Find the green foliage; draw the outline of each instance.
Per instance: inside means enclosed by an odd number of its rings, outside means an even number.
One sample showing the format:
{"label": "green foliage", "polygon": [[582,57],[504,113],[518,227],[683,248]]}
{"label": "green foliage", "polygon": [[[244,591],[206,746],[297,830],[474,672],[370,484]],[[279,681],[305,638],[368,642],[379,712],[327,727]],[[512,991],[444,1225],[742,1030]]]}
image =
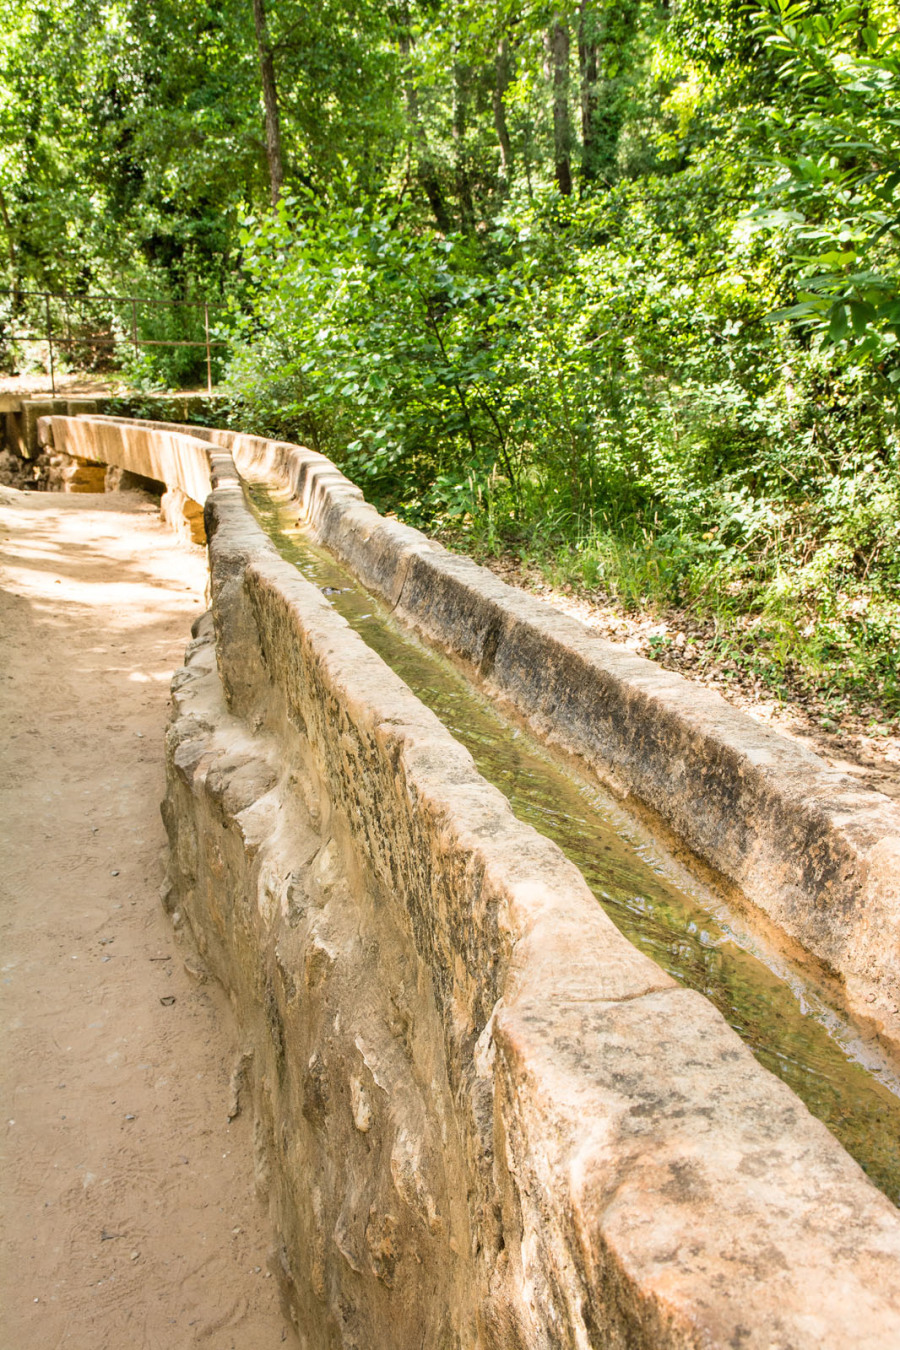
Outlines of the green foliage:
{"label": "green foliage", "polygon": [[892,644],[900,633],[900,442],[889,380],[875,368],[768,321],[784,281],[784,256],[761,235],[739,227],[735,207],[709,212],[710,165],[691,172],[628,184],[563,209],[554,193],[507,213],[483,237],[437,237],[394,208],[330,206],[308,197],[284,204],[278,217],[246,224],[243,238],[254,306],[240,321],[231,376],[244,424],[307,440],[337,459],[376,502],[476,553],[508,550],[543,559],[551,573],[612,594],[626,605],[681,604],[718,617],[775,687],[787,688],[798,670],[865,700],[877,686],[890,707],[900,706]]}
{"label": "green foliage", "polygon": [[813,325],[828,342],[848,347],[855,358],[875,357],[893,382],[900,380],[900,209],[900,35],[896,11],[864,3],[835,7],[770,0],[770,8],[754,15],[760,39],[777,64],[780,96],[778,105],[766,108],[765,149],[767,160],[781,171],[763,187],[764,206],[751,217],[758,226],[784,230],[798,270],[798,303],[775,315]]}
{"label": "green foliage", "polygon": [[[266,6],[281,125],[285,194],[272,210],[255,27],[249,0],[85,0],[0,0],[6,39],[0,57],[0,249],[7,284],[227,301],[233,417],[243,426],[309,442],[339,460],[377,503],[473,552],[516,551],[579,585],[601,588],[629,606],[684,604],[717,620],[724,649],[780,688],[809,678],[841,698],[878,696],[900,711],[894,650],[900,633],[898,258],[900,51],[894,1],[682,0],[677,7],[636,0],[527,4],[520,0],[287,0]],[[132,380],[148,388],[203,378],[202,353],[153,347],[125,358]],[[189,337],[190,311],[144,309],[137,324],[142,338]],[[130,335],[128,311],[104,317],[112,332]]]}

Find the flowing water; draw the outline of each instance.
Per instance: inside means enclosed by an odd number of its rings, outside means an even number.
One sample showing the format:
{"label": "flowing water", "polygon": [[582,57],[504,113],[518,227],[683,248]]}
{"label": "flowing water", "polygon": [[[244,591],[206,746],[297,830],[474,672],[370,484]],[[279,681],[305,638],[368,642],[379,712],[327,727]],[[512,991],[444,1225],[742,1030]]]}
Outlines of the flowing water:
{"label": "flowing water", "polygon": [[788,1084],[890,1198],[900,1206],[900,1080],[877,1046],[827,1001],[813,983],[714,896],[697,884],[601,789],[578,775],[482,696],[451,663],[399,627],[387,609],[300,528],[294,511],[272,498],[264,486],[254,485],[249,491],[260,522],[283,556],[325,594],[334,607],[470,751],[480,772],[506,795],[516,815],[556,842],[585,877],[596,898],[623,933],[681,983],[706,995],[748,1045],[758,1060]]}

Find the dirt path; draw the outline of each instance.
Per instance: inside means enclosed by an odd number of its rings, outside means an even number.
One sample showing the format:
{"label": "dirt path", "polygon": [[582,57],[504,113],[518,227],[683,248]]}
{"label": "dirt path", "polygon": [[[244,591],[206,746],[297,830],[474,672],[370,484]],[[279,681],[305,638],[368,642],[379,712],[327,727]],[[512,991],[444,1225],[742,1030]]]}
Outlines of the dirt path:
{"label": "dirt path", "polygon": [[157,807],[163,791],[162,748],[171,673],[181,662],[191,622],[202,610],[206,567],[201,551],[187,551],[163,528],[152,505],[131,494],[67,497],[0,490],[0,734],[3,744],[0,786],[3,1058],[4,1230],[1,1249],[3,1345],[16,1350],[174,1350],[197,1345],[216,1350],[260,1350],[296,1344],[278,1308],[275,1280],[267,1275],[268,1227],[254,1193],[250,1121],[227,1123],[228,1083],[236,1048],[229,1007],[216,990],[189,977],[158,899],[165,839]]}

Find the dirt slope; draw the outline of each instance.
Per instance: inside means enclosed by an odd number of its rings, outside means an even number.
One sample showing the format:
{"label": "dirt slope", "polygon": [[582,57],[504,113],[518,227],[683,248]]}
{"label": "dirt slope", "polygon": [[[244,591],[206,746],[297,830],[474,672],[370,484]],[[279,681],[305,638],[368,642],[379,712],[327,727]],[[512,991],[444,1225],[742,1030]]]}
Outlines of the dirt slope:
{"label": "dirt slope", "polygon": [[251,1124],[243,1115],[228,1125],[229,1079],[237,1048],[227,1005],[215,989],[189,976],[157,897],[165,839],[157,807],[163,791],[162,747],[171,674],[181,661],[191,622],[203,608],[205,559],[175,542],[147,501],[129,494],[67,497],[0,490],[0,735],[3,744],[0,777],[0,920],[5,1159],[3,1165],[4,1229],[0,1254],[3,1287],[1,1345],[19,1350],[173,1350],[197,1345],[216,1350],[262,1350],[295,1342],[279,1311],[274,1279],[267,1276],[268,1228],[254,1193]]}

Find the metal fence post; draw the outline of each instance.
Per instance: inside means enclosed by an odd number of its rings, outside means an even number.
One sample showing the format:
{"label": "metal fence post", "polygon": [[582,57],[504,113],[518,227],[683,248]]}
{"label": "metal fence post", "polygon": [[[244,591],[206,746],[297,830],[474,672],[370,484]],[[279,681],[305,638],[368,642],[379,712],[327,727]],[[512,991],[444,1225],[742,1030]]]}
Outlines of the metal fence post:
{"label": "metal fence post", "polygon": [[210,341],[208,303],[204,302],[204,316],[205,332],[207,367],[207,390],[210,395],[212,392],[211,355]]}
{"label": "metal fence post", "polygon": [[55,398],[55,378],[53,348],[52,323],[49,294],[45,292],[45,308],[47,327],[47,335],[51,384],[51,390]]}
{"label": "metal fence post", "polygon": [[[67,292],[49,292],[37,290],[10,291],[7,287],[0,287],[0,295],[13,294],[14,305],[28,297],[44,300],[45,334],[38,332],[38,321],[35,314],[34,331],[9,333],[5,335],[9,343],[47,341],[52,393],[56,394],[55,371],[55,348],[70,352],[83,345],[96,350],[108,345],[113,351],[126,343],[132,345],[137,360],[143,347],[206,349],[207,393],[213,393],[211,350],[213,346],[222,347],[229,343],[211,337],[209,318],[210,302],[158,300],[141,297],[105,294],[72,296]],[[202,308],[204,315],[204,340],[140,338],[138,330],[137,304],[154,305],[164,308],[186,306],[193,309]],[[71,307],[74,299],[82,308],[87,304],[104,301],[115,305],[131,304],[131,337],[118,333],[118,311],[113,311],[112,332],[73,334]],[[54,299],[63,302],[63,326],[58,337],[54,335],[51,303]]]}

